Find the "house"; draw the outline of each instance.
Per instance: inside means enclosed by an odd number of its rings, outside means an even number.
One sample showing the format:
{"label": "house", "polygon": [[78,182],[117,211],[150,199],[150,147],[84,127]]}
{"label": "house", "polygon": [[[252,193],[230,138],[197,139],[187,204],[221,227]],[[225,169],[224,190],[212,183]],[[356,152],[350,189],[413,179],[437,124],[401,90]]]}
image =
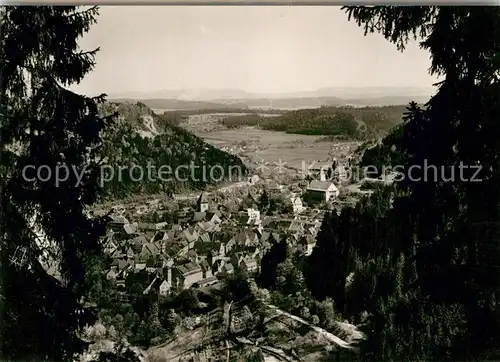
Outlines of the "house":
{"label": "house", "polygon": [[291,233],[291,234],[287,240],[288,244],[292,246],[296,244],[302,237],[301,233],[297,232],[293,233]]}
{"label": "house", "polygon": [[223,264],[220,271],[223,275],[226,275],[234,273],[234,268],[232,264],[228,263],[223,263]]}
{"label": "house", "polygon": [[187,253],[187,246],[185,247],[181,244],[173,244],[166,249],[166,253],[167,257],[171,259],[175,259],[180,256],[186,253]]}
{"label": "house", "polygon": [[160,222],[155,224],[156,230],[166,230],[168,225],[168,223],[166,222]]}
{"label": "house", "polygon": [[207,194],[204,192],[202,192],[197,202],[197,211],[200,212],[207,212],[209,208],[209,202]]}
{"label": "house", "polygon": [[195,222],[205,221],[206,219],[207,212],[202,212],[198,211],[193,213],[192,221]]}
{"label": "house", "polygon": [[221,230],[220,225],[205,221],[206,222],[201,222],[196,225],[195,224],[195,229],[200,233],[212,232],[219,231]]}
{"label": "house", "polygon": [[259,261],[261,259],[260,255],[262,254],[261,247],[256,247],[252,254],[251,253],[251,257],[255,259],[256,258],[258,258]]}
{"label": "house", "polygon": [[146,260],[146,271],[149,273],[159,272],[160,274],[162,271],[163,261],[161,258],[157,257],[151,257]]}
{"label": "house", "polygon": [[201,267],[195,263],[190,262],[186,264],[178,266],[175,269],[176,288],[181,289],[186,289],[192,286],[193,284],[198,283],[203,279],[203,271]]}
{"label": "house", "polygon": [[184,229],[181,234],[182,235],[182,239],[188,242],[188,248],[191,249],[195,246],[194,245],[198,239],[199,237],[199,235],[197,231],[192,227]]}
{"label": "house", "polygon": [[135,264],[135,269],[136,273],[138,271],[145,270],[146,268],[146,262],[144,261],[136,261]]}
{"label": "house", "polygon": [[217,283],[218,283],[219,279],[218,280],[217,276],[210,276],[212,277],[205,278],[199,283],[200,287],[204,287],[211,286]]}
{"label": "house", "polygon": [[245,232],[241,232],[237,234],[236,235],[236,244],[239,246],[244,248],[252,245],[253,239],[249,233]]}
{"label": "house", "polygon": [[284,238],[280,233],[274,232],[270,234],[270,242],[275,243],[280,243]]}
{"label": "house", "polygon": [[208,212],[206,216],[206,221],[211,223],[214,224],[220,224],[222,221],[222,215],[220,211],[216,211],[212,212]]}
{"label": "house", "polygon": [[119,227],[119,228],[126,224],[129,224],[129,222],[124,216],[120,215],[111,215],[109,216],[110,220],[107,224],[111,227]]}
{"label": "house", "polygon": [[244,213],[242,212],[237,214],[232,218],[235,223],[236,224],[242,227],[245,226],[250,225],[251,221],[251,220],[247,213]]}
{"label": "house", "polygon": [[240,262],[240,268],[241,268],[249,273],[252,273],[257,271],[258,269],[258,265],[256,260],[254,259],[256,258],[249,257],[245,257],[247,258],[243,258]]}
{"label": "house", "polygon": [[303,254],[308,255],[306,256],[311,255],[311,254],[316,244],[316,239],[313,235],[309,235],[301,238],[298,243],[299,249]]}
{"label": "house", "polygon": [[123,229],[127,235],[132,235],[137,233],[137,229],[135,224],[132,224],[128,223],[123,225]]}
{"label": "house", "polygon": [[202,268],[203,274],[203,279],[205,279],[213,277],[213,273],[211,268],[207,261],[204,261],[200,263],[200,267]]}
{"label": "house", "polygon": [[144,235],[140,235],[136,237],[127,242],[136,252],[139,252],[143,249],[142,248],[143,245],[148,243],[148,240]]}
{"label": "house", "polygon": [[247,183],[251,185],[255,185],[260,179],[258,175],[252,175],[247,178]]}
{"label": "house", "polygon": [[348,174],[347,169],[346,167],[342,165],[338,165],[334,171],[334,176],[337,180],[342,181],[344,181],[348,179]]}
{"label": "house", "polygon": [[199,242],[204,243],[208,243],[208,244],[212,243],[211,236],[209,233],[203,233],[205,234],[201,234],[199,238]]}
{"label": "house", "polygon": [[166,269],[163,270],[166,270],[174,265],[174,259],[167,256],[163,256],[161,257],[162,263],[162,267]]}
{"label": "house", "polygon": [[236,238],[234,235],[228,239],[225,240],[228,240],[224,243],[225,251],[226,253],[230,252],[237,244]]}
{"label": "house", "polygon": [[327,181],[312,181],[309,185],[307,189],[307,196],[309,200],[314,201],[323,202],[327,202],[339,196],[339,191],[337,187],[331,182]]}
{"label": "house", "polygon": [[273,222],[273,218],[269,216],[265,216],[261,218],[261,225],[265,228],[269,227],[267,226],[269,225]]}
{"label": "house", "polygon": [[198,221],[193,227],[194,230],[199,233],[200,236],[202,234],[207,231],[206,230],[208,225],[204,225],[206,224],[202,221]]}
{"label": "house", "polygon": [[117,249],[114,250],[110,255],[111,258],[114,259],[121,259],[125,257],[125,255],[120,251],[121,250],[117,248]]}
{"label": "house", "polygon": [[111,240],[110,240],[105,244],[103,252],[107,254],[112,254],[117,250],[118,246]]}
{"label": "house", "polygon": [[[172,228],[172,229],[164,233],[163,236],[162,240],[165,241],[172,241],[177,239],[181,236],[182,230],[183,229],[176,229]],[[179,225],[174,225],[177,226]]]}
{"label": "house", "polygon": [[142,251],[141,249],[140,257],[146,259],[150,257],[158,256],[160,253],[160,247],[157,245],[153,243],[147,243],[142,246]]}
{"label": "house", "polygon": [[287,219],[278,219],[271,222],[267,225],[266,229],[270,231],[284,232],[288,230],[292,224],[293,220]]}
{"label": "house", "polygon": [[260,224],[261,220],[260,212],[258,209],[254,208],[248,208],[247,211],[247,213],[251,221],[251,224],[255,224],[256,225]]}
{"label": "house", "polygon": [[304,223],[300,221],[296,220],[293,220],[288,229],[289,232],[293,234],[302,234],[304,231]]}
{"label": "house", "polygon": [[128,247],[126,251],[126,255],[127,259],[131,260],[132,259],[134,258],[135,254],[133,249],[131,248],[133,247]]}
{"label": "house", "polygon": [[230,263],[235,267],[239,267],[240,263],[246,255],[245,253],[240,251],[240,252],[233,253],[229,258]]}
{"label": "house", "polygon": [[106,275],[106,279],[112,281],[116,280],[117,277],[119,273],[117,267],[113,267],[113,265]]}
{"label": "house", "polygon": [[171,283],[166,280],[165,280],[160,284],[159,289],[159,294],[162,296],[167,296],[170,292],[172,288],[172,287]]}
{"label": "house", "polygon": [[291,199],[293,213],[297,214],[302,212],[304,209],[302,201],[300,197],[296,196],[292,196]]}
{"label": "house", "polygon": [[176,220],[177,224],[181,225],[185,226],[183,225],[189,224],[189,223],[192,218],[190,214],[189,214],[180,213],[176,215]]}
{"label": "house", "polygon": [[215,243],[214,243],[212,248],[208,254],[208,259],[207,261],[211,264],[215,263],[218,259],[219,260],[223,259],[226,255],[226,249],[223,243],[219,242]]}
{"label": "house", "polygon": [[103,238],[103,242],[105,245],[105,243],[114,239],[116,232],[112,229],[111,228],[107,230],[105,236]]}

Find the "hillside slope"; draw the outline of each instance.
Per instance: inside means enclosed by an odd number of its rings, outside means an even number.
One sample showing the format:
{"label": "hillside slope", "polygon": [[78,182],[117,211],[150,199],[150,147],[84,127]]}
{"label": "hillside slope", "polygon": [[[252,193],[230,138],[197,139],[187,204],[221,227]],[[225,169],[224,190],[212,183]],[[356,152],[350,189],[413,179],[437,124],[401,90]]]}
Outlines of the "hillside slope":
{"label": "hillside slope", "polygon": [[104,199],[113,199],[142,194],[150,194],[162,192],[173,193],[188,189],[201,189],[210,184],[229,179],[236,180],[246,174],[247,170],[243,163],[238,157],[222,151],[206,143],[200,138],[187,131],[160,118],[146,105],[139,103],[135,104],[125,103],[105,103],[101,109],[101,113],[105,115],[118,112],[117,122],[108,128],[103,136],[105,142],[103,150],[107,166],[103,170],[102,195]]}

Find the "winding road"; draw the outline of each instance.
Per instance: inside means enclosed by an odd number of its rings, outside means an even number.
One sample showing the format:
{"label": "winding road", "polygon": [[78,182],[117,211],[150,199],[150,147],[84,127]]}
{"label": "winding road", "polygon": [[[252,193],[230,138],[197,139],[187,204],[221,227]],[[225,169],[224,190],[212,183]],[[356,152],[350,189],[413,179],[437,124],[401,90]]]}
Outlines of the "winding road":
{"label": "winding road", "polygon": [[279,314],[284,315],[296,321],[308,326],[316,332],[321,335],[325,337],[326,339],[340,347],[348,349],[353,349],[354,347],[347,342],[320,327],[316,326],[305,320],[299,317],[284,311],[273,305],[266,305],[272,309]]}

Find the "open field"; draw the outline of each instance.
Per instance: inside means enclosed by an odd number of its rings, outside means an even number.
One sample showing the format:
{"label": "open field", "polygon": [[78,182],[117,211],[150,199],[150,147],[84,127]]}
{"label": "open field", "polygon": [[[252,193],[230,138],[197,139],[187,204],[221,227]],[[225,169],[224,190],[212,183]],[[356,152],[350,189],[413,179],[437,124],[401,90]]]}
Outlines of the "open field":
{"label": "open field", "polygon": [[[209,132],[228,129],[221,122],[225,117],[244,116],[249,114],[247,113],[212,113],[208,114],[188,115],[187,120],[182,123],[182,125],[184,128],[196,134],[198,133]],[[273,114],[263,113],[258,115],[262,117],[275,117],[280,115],[278,114]]]}
{"label": "open field", "polygon": [[196,132],[197,135],[201,137],[207,142],[222,149],[226,149],[230,152],[235,153],[242,157],[245,161],[251,164],[259,163],[263,161],[271,163],[281,161],[286,163],[285,167],[301,169],[304,161],[309,166],[312,162],[325,163],[330,163],[333,157],[339,159],[351,153],[357,146],[359,142],[317,142],[324,137],[320,136],[289,134],[282,132],[267,131],[249,127],[243,128],[218,130],[207,132]]}

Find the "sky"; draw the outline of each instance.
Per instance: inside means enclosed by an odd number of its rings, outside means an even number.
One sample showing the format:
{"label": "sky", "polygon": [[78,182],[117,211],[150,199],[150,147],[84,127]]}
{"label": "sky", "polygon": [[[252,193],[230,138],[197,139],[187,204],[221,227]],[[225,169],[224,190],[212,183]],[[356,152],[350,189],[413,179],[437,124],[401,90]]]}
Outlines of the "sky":
{"label": "sky", "polygon": [[262,6],[256,7],[188,6],[184,7],[164,6],[102,6],[97,22],[79,43],[84,50],[100,47],[94,70],[74,90],[90,95],[102,93],[115,94],[132,91],[139,92],[185,89],[235,89],[256,93],[279,93],[304,91],[330,87],[430,87],[437,79],[427,74],[430,65],[429,52],[419,49],[416,42],[410,43],[403,54],[379,34],[364,35],[364,31],[353,21],[349,22],[346,14],[337,7]]}

